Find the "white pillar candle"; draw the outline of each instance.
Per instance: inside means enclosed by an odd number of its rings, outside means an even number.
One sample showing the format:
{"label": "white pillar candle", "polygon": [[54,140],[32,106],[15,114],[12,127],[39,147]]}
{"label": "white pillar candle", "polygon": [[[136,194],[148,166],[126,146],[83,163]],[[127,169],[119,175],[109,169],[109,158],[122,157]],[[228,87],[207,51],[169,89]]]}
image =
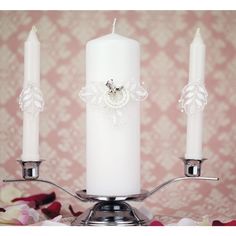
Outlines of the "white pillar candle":
{"label": "white pillar candle", "polygon": [[[114,26],[112,33],[96,39],[89,41],[86,46],[86,83],[87,89],[90,85],[90,91],[85,92],[88,97],[93,93],[106,93],[106,95],[98,98],[97,104],[102,103],[101,107],[87,102],[86,109],[86,185],[87,193],[89,194],[109,196],[114,195],[123,195],[140,193],[140,101],[133,99],[132,101],[131,85],[136,83],[137,90],[136,95],[142,95],[146,96],[144,91],[140,87],[138,88],[140,73],[140,47],[138,42],[132,39],[114,33]],[[123,93],[119,92],[114,96],[122,96],[121,109],[113,109],[111,105],[110,97],[107,93],[108,89],[107,82],[113,78],[114,86],[119,87],[124,86]],[[125,122],[115,126],[116,119],[121,119]],[[131,90],[126,94],[129,83]],[[113,103],[115,108],[117,103]],[[109,119],[112,115],[114,119]]]}
{"label": "white pillar candle", "polygon": [[193,40],[191,44],[190,51],[189,79],[189,83],[184,89],[185,102],[187,114],[187,131],[186,146],[186,150],[185,159],[193,159],[202,160],[202,138],[203,132],[202,134],[203,124],[203,110],[206,103],[207,93],[204,86],[204,77],[205,55],[205,46],[200,33],[200,29],[198,29]]}
{"label": "white pillar candle", "polygon": [[23,90],[20,96],[20,106],[23,111],[23,140],[22,161],[39,161],[39,113],[43,108],[43,101],[42,96],[40,90],[40,43],[37,37],[36,32],[36,28],[32,27],[24,46],[24,83]]}

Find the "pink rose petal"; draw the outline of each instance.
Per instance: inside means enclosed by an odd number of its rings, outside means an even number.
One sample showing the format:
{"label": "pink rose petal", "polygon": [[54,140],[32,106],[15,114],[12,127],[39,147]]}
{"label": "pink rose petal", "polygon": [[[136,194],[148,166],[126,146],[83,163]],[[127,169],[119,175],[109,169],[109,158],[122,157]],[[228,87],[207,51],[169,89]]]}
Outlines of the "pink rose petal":
{"label": "pink rose petal", "polygon": [[56,201],[52,203],[49,207],[41,209],[41,210],[48,218],[52,219],[57,216],[60,215],[61,205],[61,203]]}
{"label": "pink rose petal", "polygon": [[225,223],[223,223],[218,220],[214,220],[212,223],[212,226],[236,226],[236,220],[233,220],[229,222]]}
{"label": "pink rose petal", "polygon": [[0,212],[5,212],[6,210],[4,208],[0,208]]}
{"label": "pink rose petal", "polygon": [[73,206],[69,205],[69,209],[72,215],[76,217],[82,214],[84,212],[79,211],[75,212],[72,207]]}
{"label": "pink rose petal", "polygon": [[42,194],[32,195],[28,197],[22,197],[13,199],[12,202],[21,201],[31,202],[35,202],[35,209],[39,209],[40,206],[46,204],[53,202],[56,198],[55,192],[53,192],[49,194],[44,194],[44,193]]}
{"label": "pink rose petal", "polygon": [[151,222],[149,226],[164,226],[162,223],[156,220],[155,220]]}

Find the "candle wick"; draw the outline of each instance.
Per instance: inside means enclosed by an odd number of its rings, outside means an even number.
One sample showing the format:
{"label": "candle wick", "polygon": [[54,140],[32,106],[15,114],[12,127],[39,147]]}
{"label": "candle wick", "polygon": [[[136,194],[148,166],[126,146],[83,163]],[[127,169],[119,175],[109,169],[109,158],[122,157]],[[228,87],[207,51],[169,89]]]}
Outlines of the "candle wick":
{"label": "candle wick", "polygon": [[37,29],[35,25],[33,25],[31,30],[35,32],[36,34],[38,30]]}
{"label": "candle wick", "polygon": [[201,35],[200,30],[200,28],[197,28],[196,33],[196,34],[194,35],[199,36]]}
{"label": "candle wick", "polygon": [[115,33],[116,19],[117,18],[114,18],[112,28],[112,33]]}

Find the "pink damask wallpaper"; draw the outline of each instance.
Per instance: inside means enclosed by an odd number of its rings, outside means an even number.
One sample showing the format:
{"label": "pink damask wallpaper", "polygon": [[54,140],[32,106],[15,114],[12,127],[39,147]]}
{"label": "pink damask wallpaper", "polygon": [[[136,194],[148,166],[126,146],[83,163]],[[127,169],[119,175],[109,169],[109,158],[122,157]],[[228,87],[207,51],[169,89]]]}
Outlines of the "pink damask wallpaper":
{"label": "pink damask wallpaper", "polygon": [[[204,153],[208,160],[204,163],[203,174],[220,177],[220,182],[183,182],[172,185],[137,206],[146,208],[156,215],[165,216],[201,218],[201,216],[235,218],[236,214],[236,105],[236,12],[232,11],[8,11],[1,11],[0,16],[0,174],[0,179],[21,176],[21,170],[16,161],[21,156],[22,134],[22,115],[18,106],[18,97],[21,91],[23,80],[23,44],[32,25],[36,25],[41,43],[41,85],[46,105],[41,117],[40,130],[40,151],[42,158],[46,160],[41,167],[41,176],[50,179],[72,191],[83,189],[85,185],[85,105],[79,100],[78,92],[85,82],[85,45],[88,40],[111,32],[113,17],[117,18],[116,32],[135,39],[141,43],[142,56],[141,54],[142,78],[149,92],[149,97],[142,105],[142,163],[142,188],[151,189],[166,180],[183,174],[183,163],[178,159],[185,151],[186,118],[177,105],[181,90],[188,80],[188,64],[189,46],[197,27],[200,27],[207,48],[206,85],[209,95],[208,105],[205,111],[204,128]],[[24,191],[25,195],[54,190],[50,185],[22,183],[15,185]],[[90,204],[83,204],[56,190],[57,194],[63,203],[63,210],[67,211],[70,202],[77,210],[82,210]]]}

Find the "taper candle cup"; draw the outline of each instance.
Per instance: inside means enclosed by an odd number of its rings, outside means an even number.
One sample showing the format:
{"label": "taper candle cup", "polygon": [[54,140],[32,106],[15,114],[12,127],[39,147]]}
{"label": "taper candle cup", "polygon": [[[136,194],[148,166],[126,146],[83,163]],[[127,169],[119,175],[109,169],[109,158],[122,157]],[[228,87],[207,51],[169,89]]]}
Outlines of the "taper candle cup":
{"label": "taper candle cup", "polygon": [[185,176],[190,177],[197,177],[201,176],[201,172],[202,162],[206,160],[207,159],[201,159],[197,160],[193,159],[189,159],[181,158],[183,160],[184,164],[184,172]]}
{"label": "taper candle cup", "polygon": [[19,160],[17,161],[21,164],[22,168],[22,177],[26,180],[34,180],[38,178],[39,176],[39,167],[42,161],[43,160],[35,161],[23,161]]}

